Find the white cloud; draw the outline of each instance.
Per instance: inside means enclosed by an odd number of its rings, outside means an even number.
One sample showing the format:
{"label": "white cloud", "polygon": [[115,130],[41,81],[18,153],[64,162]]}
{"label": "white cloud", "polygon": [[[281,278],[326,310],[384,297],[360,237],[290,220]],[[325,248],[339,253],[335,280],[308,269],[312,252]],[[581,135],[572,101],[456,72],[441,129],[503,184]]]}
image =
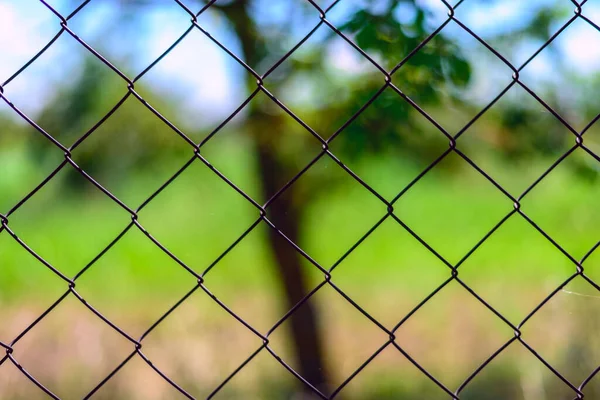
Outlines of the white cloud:
{"label": "white cloud", "polygon": [[[569,63],[576,71],[587,74],[600,72],[600,32],[583,20],[579,20],[563,32],[559,38],[560,47]],[[600,7],[593,8],[589,6],[584,8],[584,14],[589,18],[596,21],[600,21]]]}
{"label": "white cloud", "polygon": [[[58,24],[54,15],[36,3],[6,3],[0,3],[0,83],[4,82],[16,72],[36,54],[50,39],[58,30]],[[27,81],[18,77],[5,86],[6,93],[15,104],[22,105],[29,111],[36,111],[42,106],[49,89],[48,75],[36,70],[36,74],[29,74]],[[28,92],[27,87],[34,87],[42,89],[34,96]],[[54,69],[58,64],[52,63]],[[29,68],[36,69],[34,65]]]}
{"label": "white cloud", "polygon": [[[239,102],[245,90],[243,72],[238,63],[195,29],[173,52],[159,63],[150,73],[152,83],[184,100],[182,108],[184,113],[202,118],[221,118]],[[0,82],[4,81],[41,49],[58,29],[58,22],[56,17],[36,1],[26,1],[12,2],[0,1]],[[50,53],[31,67],[26,79],[17,79],[7,86],[7,94],[18,104],[29,110],[41,107],[55,84],[68,77],[64,58],[59,62],[61,44],[57,42]],[[600,71],[600,33],[580,19],[560,36],[557,42],[570,64],[577,72],[588,73]],[[141,37],[142,51],[156,57],[169,47],[188,25],[180,20],[168,15],[168,8],[162,8],[144,19],[147,34]],[[519,22],[519,14],[525,6],[510,2],[493,2],[487,7],[465,7],[464,21],[470,26],[493,30],[500,26],[508,27]],[[331,60],[336,67],[351,73],[359,73],[364,67],[364,61],[346,46],[335,46],[335,58]],[[528,68],[540,76],[552,74],[552,70],[541,56]],[[584,14],[596,21],[600,21],[600,6],[590,3],[585,5]],[[430,7],[441,13],[445,8],[441,2],[433,0],[419,0],[420,4]],[[227,36],[227,32],[216,30],[218,34],[225,35],[226,45],[235,47],[235,40]],[[213,21],[206,20],[206,27],[210,32],[217,28]],[[82,21],[84,27],[88,22]]]}
{"label": "white cloud", "polygon": [[[172,92],[178,97],[184,99],[184,109],[196,110],[192,115],[199,116],[198,110],[206,110],[200,117],[207,115],[217,119],[236,100],[234,84],[241,80],[232,73],[231,63],[235,61],[195,29],[171,54],[154,67],[148,75],[152,75],[151,83]],[[37,2],[0,2],[0,83],[6,80],[42,48],[58,32],[59,24],[55,16]],[[6,86],[6,95],[19,107],[33,115],[42,108],[52,92],[52,87],[67,79],[70,71],[65,65],[76,60],[65,59],[63,40],[62,36],[39,61],[33,64],[20,76]],[[140,71],[170,46],[189,24],[170,17],[164,9],[160,8],[143,19],[148,35],[140,36],[140,52],[145,52],[144,57],[138,57],[140,64],[136,69]],[[89,15],[77,22],[77,32],[93,25],[93,21],[88,21]]]}
{"label": "white cloud", "polygon": [[[216,119],[225,117],[225,111],[231,109],[234,102],[240,98],[236,94],[244,91],[245,87],[239,76],[235,76],[235,65],[238,63],[197,29],[193,29],[174,49],[151,70],[152,80],[161,88],[176,92],[179,98],[184,98],[183,110],[187,117],[193,116],[202,119]],[[145,47],[157,57],[173,43],[184,31],[187,26],[179,24],[172,19],[158,17],[150,19],[149,34]],[[236,83],[243,86],[236,89]]]}

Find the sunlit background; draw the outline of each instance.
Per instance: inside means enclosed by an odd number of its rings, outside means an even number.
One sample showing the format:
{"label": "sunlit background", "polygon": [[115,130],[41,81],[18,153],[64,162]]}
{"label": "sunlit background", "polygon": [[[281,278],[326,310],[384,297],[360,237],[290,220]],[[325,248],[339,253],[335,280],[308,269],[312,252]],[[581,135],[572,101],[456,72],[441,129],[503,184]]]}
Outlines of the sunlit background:
{"label": "sunlit background", "polygon": [[[441,385],[453,392],[466,380],[460,399],[572,399],[577,394],[558,375],[591,397],[600,396],[600,378],[591,375],[600,365],[600,292],[591,282],[600,283],[600,211],[600,125],[593,123],[600,112],[600,2],[585,1],[577,18],[573,1],[464,0],[455,10],[456,21],[450,21],[414,57],[403,58],[448,20],[448,7],[439,0],[341,0],[326,13],[328,26],[311,3],[303,0],[216,1],[196,21],[213,39],[190,24],[190,15],[174,0],[91,0],[67,22],[70,30],[129,78],[146,105],[130,94],[113,114],[111,110],[128,94],[127,82],[65,31],[23,71],[14,75],[60,32],[60,18],[38,0],[0,0],[0,213],[8,216],[8,228],[0,231],[0,342],[14,345],[14,358],[39,382],[61,398],[84,398],[129,356],[135,347],[70,294],[24,336],[20,334],[69,289],[50,266],[76,281],[77,294],[130,336],[143,339],[143,354],[170,379],[195,398],[206,398],[263,344],[263,340],[225,310],[225,306],[261,334],[270,332],[270,349],[328,396],[344,383],[339,398],[374,399],[449,399]],[[215,399],[288,399],[304,387],[264,348],[215,395]],[[184,396],[137,355],[93,393],[95,399],[170,399]],[[48,397],[7,359],[0,357],[0,399],[35,399]],[[34,123],[71,151],[73,162],[132,210],[139,211],[139,223],[151,237],[131,223],[131,215],[68,163],[36,190],[65,161],[64,152],[34,127]],[[517,325],[525,342],[555,369],[555,373],[516,339],[473,378],[472,373],[513,337]],[[321,268],[331,271],[333,286],[325,283],[295,315],[275,325],[298,300],[325,281]],[[437,381],[437,385],[391,344],[360,369],[390,338],[382,328],[395,329],[396,343]],[[268,219],[305,252],[304,257],[264,222],[252,201],[267,206]],[[57,0],[46,2],[66,18],[80,3]],[[194,287],[194,293],[148,334],[151,326]],[[298,350],[314,333],[322,353]],[[264,76],[265,91],[252,95],[257,86],[249,68]],[[322,151],[316,135],[328,140],[329,151],[303,171]],[[203,1],[180,1],[194,13],[204,6]],[[182,264],[205,278],[205,292]],[[456,152],[449,151],[446,135],[458,135]],[[300,179],[271,201],[272,197],[300,172]],[[389,88],[379,68],[394,70]],[[204,163],[195,156],[191,142],[200,144]],[[183,39],[156,64],[151,65],[184,35]],[[457,264],[460,281],[449,280]],[[118,236],[119,242],[95,259]],[[581,261],[587,280],[576,272]],[[316,329],[304,325],[313,315]],[[585,149],[574,140],[581,132]],[[535,308],[556,290],[542,309]],[[179,173],[163,191],[160,186]]]}

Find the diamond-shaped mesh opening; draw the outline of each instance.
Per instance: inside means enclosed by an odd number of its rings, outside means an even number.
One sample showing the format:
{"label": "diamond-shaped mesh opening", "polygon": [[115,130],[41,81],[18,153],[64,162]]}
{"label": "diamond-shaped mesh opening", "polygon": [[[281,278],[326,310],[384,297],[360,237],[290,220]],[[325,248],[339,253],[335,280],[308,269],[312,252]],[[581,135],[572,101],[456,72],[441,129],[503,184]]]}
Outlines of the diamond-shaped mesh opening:
{"label": "diamond-shaped mesh opening", "polygon": [[[456,262],[461,258],[513,208],[510,200],[480,173],[468,165],[464,159],[453,152],[445,157],[402,196],[395,205],[395,214],[418,235],[443,257],[452,262]],[[460,178],[447,177],[453,169]]]}
{"label": "diamond-shaped mesh opening", "polygon": [[15,344],[13,356],[33,377],[61,397],[68,396],[69,393],[82,397],[95,386],[98,381],[108,374],[130,351],[131,343],[97,317],[73,296],[69,296],[58,306]]}
{"label": "diamond-shaped mesh opening", "polygon": [[[524,391],[521,379],[521,373],[512,362],[504,362],[494,360],[485,367],[464,389],[461,393],[461,399],[473,400],[480,399],[506,399],[525,400],[527,395],[523,393]],[[508,354],[512,346],[505,350]],[[518,346],[518,344],[514,344],[513,346]]]}
{"label": "diamond-shaped mesh opening", "polygon": [[[391,88],[386,88],[372,103],[340,132],[331,142],[330,149],[337,156],[354,172],[378,193],[390,201],[424,170],[448,149],[448,138],[434,127],[426,118],[419,114]],[[372,96],[367,96],[362,100],[366,104]]]}
{"label": "diamond-shaped mesh opening", "polygon": [[[170,47],[191,24],[189,15],[174,2],[166,2],[157,4],[150,9],[145,9],[142,4],[134,2],[124,3],[117,8],[100,3],[90,2],[77,12],[69,23],[69,27],[79,38],[122,72],[131,78],[140,73]],[[160,35],[156,34],[149,26],[161,26]]]}
{"label": "diamond-shaped mesh opening", "polygon": [[247,150],[247,146],[252,145],[252,138],[243,126],[235,125],[235,121],[230,121],[231,126],[228,124],[220,131],[201,147],[201,153],[208,163],[213,167],[222,175],[221,179],[225,178],[235,185],[251,198],[260,203],[266,201],[262,192],[262,183],[257,175],[258,171],[258,164],[257,155]]}
{"label": "diamond-shaped mesh opening", "polygon": [[524,400],[531,398],[542,398],[546,397],[570,399],[576,397],[576,393],[550,370],[541,363],[534,355],[518,342],[513,342],[499,354],[478,374],[468,383],[461,393],[461,399],[474,399],[487,398],[506,398]]}
{"label": "diamond-shaped mesh opening", "polygon": [[[156,400],[169,398],[168,399],[182,400],[188,398],[171,385],[140,357],[136,355],[130,360],[109,380],[97,389],[93,396],[99,398],[126,398],[139,399],[143,398]],[[98,380],[97,384],[102,383]]]}
{"label": "diamond-shaped mesh opening", "polygon": [[[127,88],[124,80],[84,47],[67,32],[63,32],[50,47],[9,83],[5,87],[5,95],[18,109],[63,145],[68,146],[94,126],[125,95]],[[16,118],[23,118],[13,111]]]}
{"label": "diamond-shaped mesh opening", "polygon": [[450,276],[451,270],[424,247],[393,219],[389,217],[332,271],[332,281],[354,301],[385,326],[390,329],[413,310],[425,297],[433,291]]}
{"label": "diamond-shaped mesh opening", "polygon": [[[168,24],[166,35],[150,39],[144,49],[153,59],[141,64],[151,68],[141,75],[135,85],[136,92],[142,97],[165,118],[184,131],[187,136],[195,142],[200,142],[238,107],[248,96],[246,85],[250,74],[245,68],[196,28],[187,31],[189,24]],[[186,32],[188,32],[173,48],[169,48]],[[162,19],[159,12],[154,19]],[[179,107],[171,107],[175,103]],[[153,45],[158,41],[158,46]]]}
{"label": "diamond-shaped mesh opening", "polygon": [[247,364],[248,368],[244,368],[234,375],[225,385],[220,387],[214,398],[219,399],[242,398],[268,398],[272,396],[274,398],[294,398],[294,396],[303,396],[298,388],[297,381],[295,377],[285,369],[281,367],[280,363],[264,348]]}
{"label": "diamond-shaped mesh opening", "polygon": [[[193,147],[182,137],[161,121],[136,98],[131,95],[122,105],[73,151],[72,158],[77,165],[130,207],[138,206],[180,169],[193,155]],[[149,172],[139,179],[140,171],[136,166],[143,166],[143,170]],[[106,160],[103,164],[98,159]]]}
{"label": "diamond-shaped mesh opening", "polygon": [[[272,256],[268,250],[267,244],[273,229],[264,222],[260,222],[238,242],[243,233],[236,239],[237,244],[230,249],[223,249],[222,253],[199,271],[203,276],[208,290],[235,313],[260,332],[265,332],[290,309],[283,297],[284,293],[278,272],[271,264]],[[318,274],[318,270],[311,264],[303,261],[302,270],[303,274]],[[295,258],[297,253],[291,244],[285,242],[282,246],[282,251]],[[319,278],[306,279],[310,282]],[[258,308],[261,312],[257,313]]]}
{"label": "diamond-shaped mesh opening", "polygon": [[[201,162],[196,159],[163,190],[149,201],[139,212],[139,221],[149,233],[184,262],[201,272],[220,256],[225,250],[255,222],[259,214],[257,209]],[[201,209],[196,206],[202,204]]]}
{"label": "diamond-shaped mesh opening", "polygon": [[517,197],[521,194],[551,167],[552,163],[568,152],[575,143],[574,135],[524,89],[519,86],[513,86],[457,140],[457,147],[513,196]]}
{"label": "diamond-shaped mesh opening", "polygon": [[347,42],[324,27],[320,27],[318,31],[310,37],[265,79],[264,84],[270,91],[308,125],[324,137],[330,136],[369,100],[383,84],[383,75],[376,67],[363,57]]}
{"label": "diamond-shaped mesh opening", "polygon": [[[571,255],[577,259],[581,259],[599,240],[600,236],[597,232],[597,227],[600,220],[600,214],[597,206],[598,190],[598,185],[593,183],[596,179],[593,174],[590,176],[584,172],[600,164],[581,149],[577,149],[541,181],[522,201],[522,210],[533,220],[552,238]],[[554,201],[550,204],[546,200],[550,195]]]}
{"label": "diamond-shaped mesh opening", "polygon": [[[10,216],[9,223],[11,228],[29,247],[62,273],[72,277],[90,261],[122,231],[130,220],[129,214],[68,164],[51,179]],[[61,234],[56,234],[57,226],[61,227]],[[57,201],[60,195],[61,201]]]}
{"label": "diamond-shaped mesh opening", "polygon": [[362,51],[388,71],[398,64],[414,50],[447,19],[447,9],[435,7],[434,2],[423,2],[417,7],[409,2],[396,2],[351,0],[341,5],[337,4],[326,15],[331,24],[338,29]]}
{"label": "diamond-shaped mesh opening", "polygon": [[[256,47],[247,46],[235,41],[226,26],[217,22],[224,15],[232,19],[236,19],[236,9],[232,7],[210,7],[198,17],[198,26],[204,30],[229,53],[228,57],[240,64],[245,63],[259,75],[265,74],[278,62],[294,49],[297,44],[308,35],[312,35],[311,31],[319,24],[319,16],[317,12],[306,13],[307,5],[297,1],[281,2],[280,7],[273,7],[274,14],[281,18],[269,18],[271,24],[261,23],[259,14],[264,14],[264,7],[259,9],[256,3],[243,5],[256,19],[257,23],[253,22],[251,26],[240,24],[233,27],[236,34],[249,35],[259,34],[264,40]],[[296,18],[289,18],[292,14]],[[264,51],[263,47],[268,51]]]}
{"label": "diamond-shaped mesh opening", "polygon": [[[322,145],[318,138],[302,126],[289,114],[264,93],[260,92],[245,106],[251,114],[254,108],[257,117],[246,122],[244,127],[239,128],[241,132],[225,131],[215,134],[201,149],[201,154],[225,176],[259,203],[263,203],[273,196],[299,173],[313,160],[321,153]],[[228,156],[220,156],[231,142],[235,148],[235,141],[239,134],[259,136],[254,140],[262,141],[263,151],[268,150],[269,154],[259,154],[255,155],[264,160],[264,172],[269,174],[276,164],[278,169],[273,187],[259,188],[265,182],[256,182],[256,176],[249,176],[244,170],[240,170],[240,164]],[[260,176],[266,181],[270,178]],[[276,160],[270,159],[271,154]],[[259,164],[260,159],[255,161]]]}
{"label": "diamond-shaped mesh opening", "polygon": [[[451,22],[402,65],[392,76],[392,82],[402,91],[425,110],[432,117],[451,134],[455,134],[463,129],[480,112],[483,107],[494,100],[512,81],[513,71],[495,54],[457,24]],[[472,68],[470,63],[475,63],[483,68]]]}
{"label": "diamond-shaped mesh opening", "polygon": [[552,297],[527,323],[522,329],[523,335],[528,344],[532,347],[549,363],[559,371],[565,378],[574,383],[582,382],[600,363],[600,346],[597,333],[600,323],[598,316],[598,310],[600,306],[600,291],[581,278],[575,278]]}
{"label": "diamond-shaped mesh opening", "polygon": [[[323,342],[324,348],[328,349],[328,359],[327,366],[331,371],[331,377],[321,388],[327,393],[331,393],[345,381],[388,340],[388,336],[385,332],[349,303],[333,288],[326,286],[321,288],[307,301],[297,309],[297,313],[302,314],[309,306],[319,317],[319,327],[323,335]],[[294,330],[292,316],[282,323],[270,337],[270,346],[290,367],[299,372],[299,360],[295,359],[289,333]],[[316,386],[317,382],[311,381],[310,377],[303,377]],[[347,348],[352,348],[353,352],[348,352]],[[326,309],[321,305],[327,304]],[[346,332],[352,332],[351,336]]]}
{"label": "diamond-shaped mesh opening", "polygon": [[[594,75],[600,68],[600,56],[596,53],[586,51],[585,48],[596,48],[600,42],[600,32],[583,19],[577,18],[553,41],[538,54],[532,62],[523,69],[523,74],[521,81],[544,102],[551,107],[569,124],[577,131],[582,130],[598,112],[597,106],[592,101],[589,106],[584,101],[588,95],[590,87],[589,77]],[[560,53],[566,51],[580,56],[561,57]],[[578,76],[570,82],[568,77],[572,74]],[[544,72],[556,71],[561,73],[548,74]],[[582,51],[573,51],[576,45]],[[562,87],[558,91],[551,88]]]}
{"label": "diamond-shaped mesh opening", "polygon": [[575,272],[575,265],[527,222],[518,215],[513,215],[500,226],[459,268],[460,278],[489,304],[515,325],[522,321],[549,293],[561,284]]}
{"label": "diamond-shaped mesh opening", "polygon": [[[196,398],[206,398],[230,375],[262,345],[262,340],[223,309],[200,288],[192,295],[143,339],[143,352],[161,371]],[[220,346],[214,346],[218,341]],[[262,376],[258,373],[256,379]]]}
{"label": "diamond-shaped mesh opening", "polygon": [[480,302],[456,282],[450,282],[403,323],[396,332],[396,342],[401,347],[437,379],[454,391],[459,385],[479,364],[483,362],[512,335],[511,329]]}
{"label": "diamond-shaped mesh opening", "polygon": [[[187,271],[134,226],[127,231],[107,252],[80,275],[77,280],[77,290],[83,297],[129,334],[139,336],[149,324],[161,315],[159,310],[164,309],[183,295],[195,282],[194,276]],[[155,294],[151,299],[145,299],[147,291]],[[144,299],[145,307],[137,306],[139,299]]]}
{"label": "diamond-shaped mesh opening", "polygon": [[[520,66],[572,17],[573,4],[569,1],[561,2],[555,2],[551,0],[545,0],[512,4],[507,2],[498,1],[474,0],[455,8],[455,17],[466,25],[477,35],[484,40],[516,67]],[[533,35],[527,35],[528,31],[534,31]],[[488,18],[491,14],[494,18]]]}
{"label": "diamond-shaped mesh opening", "polygon": [[[357,182],[354,178],[329,156],[325,155],[318,160],[303,176],[298,179],[290,189],[286,191],[271,204],[267,210],[267,216],[275,216],[277,208],[289,203],[298,204],[298,208],[302,209],[304,204],[311,204],[305,217],[307,222],[300,226],[300,239],[303,244],[302,248],[312,256],[325,268],[329,268],[385,214],[386,206],[374,194]],[[286,234],[291,233],[283,226],[278,227]],[[329,243],[325,248],[321,245],[325,242]],[[338,205],[334,208],[331,207],[332,202]],[[353,224],[348,224],[348,220],[353,220]]]}
{"label": "diamond-shaped mesh opening", "polygon": [[449,395],[424,374],[392,345],[388,345],[351,380],[340,392],[339,396],[350,399],[365,399],[369,400],[384,399],[424,397],[430,399],[447,399]]}

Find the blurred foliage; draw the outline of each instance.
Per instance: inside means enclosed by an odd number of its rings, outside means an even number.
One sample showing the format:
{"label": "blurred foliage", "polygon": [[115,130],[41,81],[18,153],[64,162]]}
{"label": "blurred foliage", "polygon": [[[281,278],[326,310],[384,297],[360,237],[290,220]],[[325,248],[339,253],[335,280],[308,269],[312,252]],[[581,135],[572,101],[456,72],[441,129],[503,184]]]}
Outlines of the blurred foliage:
{"label": "blurred foliage", "polygon": [[[301,55],[292,57],[265,83],[279,98],[294,88],[307,89],[307,100],[291,107],[326,137],[338,129],[385,84],[382,73],[372,66],[343,74],[331,64],[336,55],[328,46],[337,36],[332,33],[316,43],[306,43]],[[130,169],[151,175],[153,166],[168,157],[191,155],[191,148],[161,121],[131,95],[127,102],[73,152],[76,162],[98,180],[121,176]],[[391,154],[401,159],[424,161],[437,156],[448,146],[445,138],[392,89],[387,88],[335,141],[341,159],[373,158]],[[416,54],[393,75],[393,81],[418,104],[429,109],[446,111],[446,95],[453,95],[453,105],[463,110],[479,109],[481,105],[472,103],[460,94],[472,87],[477,66],[473,62],[473,55],[465,54],[457,42],[442,32]],[[54,97],[34,120],[68,147],[105,115],[126,92],[124,81],[114,80],[114,73],[100,63],[83,60],[77,76],[57,89]],[[338,28],[389,71],[429,35],[427,11],[419,1],[387,1],[387,7],[369,7],[375,0],[352,15]],[[506,164],[518,160],[528,160],[532,155],[557,158],[574,139],[550,117],[540,118],[539,105],[516,101],[499,109],[489,111],[492,123],[486,127],[484,135],[498,135],[493,151],[505,157]],[[259,100],[262,117],[252,119],[245,113],[235,126],[241,135],[247,134],[252,126],[268,135],[273,150],[287,165],[304,166],[302,157],[318,143],[293,120],[277,118],[277,126],[267,117],[284,113],[269,99],[263,95]],[[474,380],[465,399],[518,398],[519,382],[513,370],[503,367],[484,380]],[[270,51],[282,42],[281,31],[256,21],[248,62],[255,67],[269,64]],[[562,15],[542,8],[521,32],[527,38],[544,41],[551,35],[554,21]],[[152,106],[165,115],[177,115],[177,104],[156,94],[141,83],[135,87]],[[423,396],[425,388],[414,391],[389,384],[375,392],[371,398],[390,398]],[[572,81],[586,89],[579,106],[587,118],[597,110],[597,98],[590,83]],[[0,145],[12,149],[12,141],[18,142],[23,125],[14,124],[0,115],[0,126],[15,135],[0,135]],[[123,8],[122,19],[135,22],[140,7],[151,4],[143,0],[130,1],[121,0],[113,2]],[[50,144],[44,141],[32,141],[29,148],[33,160],[40,163],[48,161]],[[312,174],[311,188],[303,198],[309,199],[316,191],[331,188],[329,177]],[[215,12],[228,14],[228,29],[232,32],[237,18],[228,10],[247,1],[219,2]],[[560,111],[565,99],[550,87],[545,95],[550,104]],[[401,4],[412,9],[414,17],[407,21],[397,19],[396,7]],[[576,161],[571,164],[582,176],[595,177],[594,169]],[[112,21],[106,35],[119,35],[120,22]],[[306,18],[301,24],[312,24],[305,13],[293,13],[293,19]],[[76,236],[80,229],[78,225],[70,236],[62,234],[66,240]],[[431,215],[425,226],[436,226]],[[577,360],[583,359],[581,354],[567,354]],[[501,35],[495,39],[510,41],[510,37]],[[486,208],[490,209],[490,202],[481,196]],[[289,103],[297,103],[293,91]],[[98,217],[98,226],[104,226],[105,221]],[[207,130],[206,126],[198,126],[197,131]],[[177,232],[190,231],[177,226]],[[498,390],[490,394],[489,386]],[[318,85],[309,85],[314,79]],[[174,119],[176,126],[182,121]],[[191,132],[199,136],[204,132]]]}
{"label": "blurred foliage", "polygon": [[[336,54],[328,44],[341,39],[331,30],[324,28],[329,33],[322,39],[307,42],[265,81],[266,87],[279,97],[284,92],[292,105],[299,96],[307,97],[302,104],[290,108],[308,121],[317,120],[315,130],[326,138],[340,127],[384,85],[384,75],[356,51],[360,66],[353,72],[341,71],[331,66]],[[342,160],[388,153],[417,161],[430,160],[440,154],[439,140],[444,137],[430,124],[423,124],[423,117],[394,91],[388,87],[371,106],[336,138],[337,151]],[[81,145],[76,151],[77,162],[94,176],[105,174],[117,176],[126,169],[145,168],[155,160],[178,152],[182,144],[166,133],[164,123],[149,113],[141,114],[142,107],[123,107],[104,123],[86,142],[93,142],[93,146]],[[392,81],[417,104],[427,110],[446,110],[450,96],[453,108],[468,110],[481,108],[462,94],[472,89],[476,54],[466,54],[457,41],[443,30],[392,74]],[[433,31],[428,18],[431,11],[421,2],[411,0],[371,1],[358,2],[359,7],[338,26],[339,30],[389,72]],[[110,77],[115,74],[96,60],[82,60],[79,74],[60,88],[35,121],[68,146],[98,121],[125,92],[123,82]],[[533,107],[516,102],[494,112],[496,126],[489,129],[504,136],[495,151],[510,160],[525,159],[531,155],[554,156],[561,153],[570,137],[539,118],[539,112]],[[281,36],[291,17],[298,26],[312,26],[315,12],[306,4],[290,2],[288,7],[300,7],[302,11],[291,13],[277,30],[273,21],[267,23],[252,19],[257,17],[248,11],[256,2],[244,0],[215,3],[212,7],[214,15],[224,15],[227,28],[231,34],[244,17],[252,20],[252,40],[238,38],[250,66],[257,67],[272,64],[272,49],[286,49]],[[489,39],[491,43],[510,43],[515,37],[535,41],[545,41],[554,31],[555,22],[565,15],[562,7],[546,6],[539,8],[525,25],[513,32],[499,34]],[[246,119],[237,130],[249,132],[251,124],[259,124],[268,135],[273,149],[288,164],[301,165],[302,149],[315,145],[309,134],[274,135],[271,120]],[[130,1],[114,1],[115,17],[102,35],[120,36],[120,30],[139,22],[136,17],[155,2],[142,0]],[[135,84],[149,104],[164,114],[177,115],[176,103],[154,94],[149,86]],[[264,95],[260,107],[265,115],[283,112]],[[548,88],[549,105],[558,109],[564,99],[556,94],[556,89]],[[290,117],[277,130],[298,132],[303,130]],[[43,160],[46,155],[45,147],[34,144],[31,149],[34,159]],[[285,42],[296,43],[301,36],[291,33]],[[200,126],[191,134],[201,136],[207,126]],[[595,96],[589,95],[582,106],[594,103]],[[399,14],[412,16],[399,21]]]}
{"label": "blurred foliage", "polygon": [[[414,116],[416,112],[409,103],[401,99],[399,94],[387,88],[377,101],[377,107],[369,107],[355,124],[349,126],[339,140],[343,142],[343,147],[351,157],[358,157],[365,154],[382,152],[391,149],[399,150],[403,155],[420,159],[435,151],[437,146],[428,146],[429,138],[440,133],[416,128]],[[404,58],[424,41],[430,33],[426,28],[426,11],[413,1],[391,3],[385,12],[377,14],[364,10],[357,12],[340,30],[350,35],[361,49],[375,56],[389,72],[394,66],[392,61],[398,62],[398,57]],[[393,76],[393,82],[402,82],[401,89],[414,95],[410,97],[421,106],[440,106],[445,86],[451,85],[464,88],[471,80],[471,65],[456,43],[441,32],[403,64]],[[354,97],[347,101],[351,104],[362,105],[367,103],[377,89],[382,87],[383,75],[376,71],[370,80],[356,87],[354,91]],[[409,23],[400,23],[395,17],[395,7],[401,3],[409,3],[414,9],[414,19]],[[342,103],[332,105],[334,113],[339,115],[336,126],[342,126],[346,117],[343,109],[358,108]],[[411,131],[418,133],[411,135]]]}
{"label": "blurred foliage", "polygon": [[[131,170],[147,170],[154,163],[162,158],[181,154],[184,142],[157,117],[148,110],[132,95],[113,113],[96,128],[97,123],[111,112],[117,101],[127,94],[127,89],[123,87],[123,82],[114,79],[112,71],[94,60],[85,60],[79,78],[58,89],[54,98],[36,119],[38,124],[67,147],[71,146],[89,131],[93,129],[90,135],[82,142],[78,143],[73,153],[75,162],[86,171],[96,178],[106,178],[119,175]],[[41,162],[50,155],[47,143],[40,141],[34,141],[31,146],[32,157]],[[159,105],[160,109],[168,113],[173,107],[169,102],[161,99],[150,91],[145,91],[144,98],[150,105]],[[82,183],[80,180],[69,179],[69,181]],[[76,170],[71,170],[70,175],[77,174]]]}

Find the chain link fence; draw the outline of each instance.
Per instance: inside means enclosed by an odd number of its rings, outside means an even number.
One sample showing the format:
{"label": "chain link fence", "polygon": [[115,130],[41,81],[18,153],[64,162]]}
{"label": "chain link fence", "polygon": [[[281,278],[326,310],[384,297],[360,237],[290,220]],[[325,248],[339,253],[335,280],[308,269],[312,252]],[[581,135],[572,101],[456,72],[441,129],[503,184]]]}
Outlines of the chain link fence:
{"label": "chain link fence", "polygon": [[[218,394],[236,374],[247,368],[252,368],[251,361],[260,354],[268,353],[317,398],[329,399],[337,397],[345,387],[386,349],[393,348],[446,393],[448,398],[459,399],[470,382],[510,345],[518,344],[534,355],[541,364],[571,389],[573,398],[583,399],[588,384],[600,370],[600,365],[581,382],[572,382],[539,354],[522,333],[523,326],[560,291],[579,276],[600,292],[600,286],[586,275],[585,262],[600,244],[593,246],[582,259],[576,259],[521,209],[521,201],[576,149],[582,149],[600,163],[600,157],[585,145],[585,134],[600,115],[581,130],[576,129],[519,78],[521,71],[576,20],[582,20],[600,32],[600,27],[585,15],[586,0],[579,2],[571,0],[575,13],[521,65],[514,65],[458,18],[454,11],[460,7],[468,7],[468,1],[459,1],[455,4],[441,0],[447,10],[447,19],[390,71],[385,68],[328,20],[328,13],[344,0],[338,0],[326,5],[307,0],[320,19],[311,31],[262,75],[208,32],[198,21],[199,16],[215,4],[216,0],[209,1],[198,11],[190,9],[180,0],[173,1],[189,15],[190,27],[158,58],[135,77],[128,76],[111,63],[98,51],[84,41],[70,28],[69,21],[92,1],[86,0],[68,15],[63,15],[44,0],[40,0],[56,17],[60,30],[36,55],[0,85],[0,97],[17,114],[50,142],[64,153],[64,161],[26,196],[1,216],[0,234],[9,236],[64,282],[64,293],[44,312],[10,342],[0,342],[6,353],[0,358],[0,365],[10,363],[50,398],[59,398],[53,391],[20,364],[15,345],[69,297],[76,298],[99,319],[131,343],[131,352],[119,365],[93,387],[84,398],[90,398],[136,356],[144,361],[163,379],[188,398],[194,398],[174,378],[167,375],[144,352],[144,340],[195,292],[202,291],[263,343],[211,392],[209,399]],[[136,91],[136,83],[194,30],[198,30],[217,45],[256,79],[256,88],[240,106],[201,142],[197,143],[166,118]],[[69,35],[123,80],[123,97],[103,118],[68,147],[55,138],[11,102],[3,90],[55,43],[63,35]],[[107,247],[73,277],[67,276],[37,253],[11,229],[11,215],[38,192],[62,170],[73,168],[131,216],[131,222]],[[203,163],[255,208],[257,215],[256,221],[211,264],[201,273],[184,262],[157,240],[138,220],[138,214],[161,192],[175,181],[193,163]],[[328,139],[324,138],[271,93],[264,83],[265,78],[270,75],[322,26],[353,47],[357,53],[380,71],[382,87]],[[490,102],[456,133],[449,132],[421,107],[392,82],[392,76],[449,24],[455,24],[484,46],[492,54],[512,70],[512,81]],[[137,208],[132,208],[104,187],[73,160],[79,147],[130,97],[135,98],[189,145],[190,160]],[[212,165],[202,154],[202,147],[240,112],[260,92],[264,93],[280,108],[320,142],[322,146],[320,153],[263,205],[257,202]],[[299,245],[288,238],[268,216],[267,209],[322,157],[330,159],[381,202],[381,219],[373,226],[330,267],[324,266],[309,256]],[[131,229],[138,229],[160,249],[187,271],[197,284],[139,337],[133,337],[90,304],[77,290],[77,281]],[[385,89],[391,89],[448,139],[448,148],[392,199],[388,200],[346,166],[330,148],[331,142],[344,133],[344,129],[375,101]],[[398,200],[451,153],[456,154],[496,187],[514,207],[457,263],[451,263],[396,215],[395,206]],[[459,149],[457,144],[464,133],[514,86],[520,86],[555,117],[572,135],[572,146],[519,195],[515,197]],[[256,329],[210,292],[206,275],[213,268],[219,268],[219,261],[240,243],[262,221],[293,247],[295,251],[322,273],[322,281],[267,331]],[[336,267],[386,220],[394,220],[447,267],[447,279],[426,297],[394,326],[384,326],[335,284]],[[508,218],[522,218],[572,262],[572,275],[558,286],[518,324],[513,324],[460,278],[460,267]],[[325,286],[330,286],[348,303],[366,317],[389,338],[337,387],[328,392],[314,385],[280,357],[270,345],[270,338],[299,308]],[[457,387],[448,387],[410,355],[396,339],[396,333],[402,325],[452,281],[456,282],[514,332],[513,336],[494,352]]]}

